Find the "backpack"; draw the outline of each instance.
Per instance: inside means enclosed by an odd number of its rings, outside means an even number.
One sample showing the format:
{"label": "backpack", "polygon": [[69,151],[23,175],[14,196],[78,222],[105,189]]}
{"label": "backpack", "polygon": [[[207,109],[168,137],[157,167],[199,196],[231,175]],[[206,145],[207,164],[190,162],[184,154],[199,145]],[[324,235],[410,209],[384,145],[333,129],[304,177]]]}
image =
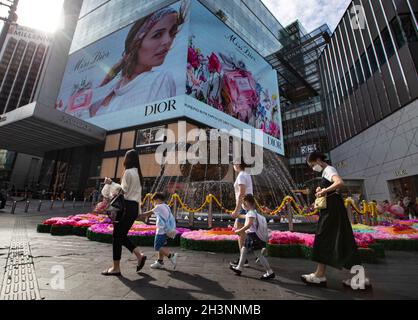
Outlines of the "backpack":
{"label": "backpack", "polygon": [[165,205],[169,212],[169,216],[168,221],[161,217],[160,218],[164,223],[166,227],[165,230],[166,234],[169,238],[173,239],[175,238],[177,234],[176,227],[176,222],[174,216],[171,211],[170,207],[167,205]]}
{"label": "backpack", "polygon": [[267,220],[264,216],[260,215],[257,211],[256,221],[257,219],[257,224],[256,233],[260,240],[261,240],[266,243],[268,243],[269,239],[269,232],[268,227]]}

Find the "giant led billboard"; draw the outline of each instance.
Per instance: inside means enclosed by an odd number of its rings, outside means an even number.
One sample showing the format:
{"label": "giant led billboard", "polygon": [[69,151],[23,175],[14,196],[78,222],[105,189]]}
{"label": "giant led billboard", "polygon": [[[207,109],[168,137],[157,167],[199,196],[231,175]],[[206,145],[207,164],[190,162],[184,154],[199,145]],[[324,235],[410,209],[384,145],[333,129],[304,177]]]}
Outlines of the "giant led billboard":
{"label": "giant led billboard", "polygon": [[57,109],[109,130],[114,130],[179,118],[189,118],[215,128],[229,130],[233,128],[244,129],[256,128],[264,131],[264,147],[278,153],[284,153],[277,77],[277,73],[260,55],[197,0],[185,0],[159,10],[108,36],[70,55],[56,107]]}
{"label": "giant led billboard", "polygon": [[189,33],[186,94],[194,99],[186,103],[187,114],[212,126],[220,128],[255,128],[263,130],[266,136],[264,142],[266,147],[282,154],[284,153],[277,73],[258,53],[205,7],[197,1],[192,1],[191,17]]}
{"label": "giant led billboard", "polygon": [[[112,34],[70,55],[57,103],[58,109],[109,130],[117,129],[144,123],[143,109],[149,104],[185,94],[185,77],[188,31],[189,9],[188,2],[179,2],[155,12]],[[159,119],[156,115],[147,118],[148,123]]]}

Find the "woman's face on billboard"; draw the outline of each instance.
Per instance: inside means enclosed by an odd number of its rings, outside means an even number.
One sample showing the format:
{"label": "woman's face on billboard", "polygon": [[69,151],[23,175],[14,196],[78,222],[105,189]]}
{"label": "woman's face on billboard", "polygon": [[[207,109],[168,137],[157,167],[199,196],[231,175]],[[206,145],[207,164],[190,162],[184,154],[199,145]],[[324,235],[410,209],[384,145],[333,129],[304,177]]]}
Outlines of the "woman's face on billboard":
{"label": "woman's face on billboard", "polygon": [[178,15],[174,13],[165,16],[150,30],[143,40],[138,52],[138,64],[147,67],[156,67],[162,65],[172,45],[178,30]]}

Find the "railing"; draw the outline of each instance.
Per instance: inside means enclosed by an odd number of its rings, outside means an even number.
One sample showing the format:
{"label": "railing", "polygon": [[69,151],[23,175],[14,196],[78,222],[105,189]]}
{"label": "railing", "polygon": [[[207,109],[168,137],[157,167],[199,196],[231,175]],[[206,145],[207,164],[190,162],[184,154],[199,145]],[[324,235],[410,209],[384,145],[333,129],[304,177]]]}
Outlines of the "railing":
{"label": "railing", "polygon": [[[168,203],[171,208],[176,219],[177,219],[179,210],[188,213],[189,226],[194,227],[195,213],[202,212],[207,208],[208,209],[207,218],[209,228],[213,228],[213,217],[214,207],[217,206],[223,213],[232,214],[233,211],[226,209],[215,195],[211,194],[207,195],[204,202],[198,208],[193,208],[186,204],[178,194],[172,194]],[[268,217],[273,217],[282,215],[287,217],[290,231],[294,231],[294,217],[310,217],[319,214],[319,210],[311,210],[308,208],[301,208],[297,203],[294,198],[290,196],[286,196],[280,204],[274,210],[270,210],[264,207],[256,200],[257,209],[264,215]],[[360,223],[368,225],[377,225],[377,220],[378,212],[376,203],[363,201],[360,208],[354,203],[353,199],[347,197],[344,202],[349,218],[352,223]],[[151,210],[154,204],[152,198],[154,194],[147,194],[143,199],[141,205],[147,211]],[[11,213],[15,214],[17,205],[17,201],[13,201],[11,208]],[[42,210],[44,200],[39,200],[37,208],[38,213]],[[50,210],[54,209],[55,202],[60,200],[51,200],[49,208]],[[30,201],[26,201],[24,211],[26,214],[30,206]],[[76,209],[76,199],[73,199],[71,208]],[[61,208],[65,208],[66,198],[61,201]],[[85,198],[81,208],[85,208],[87,204],[87,199]],[[94,208],[94,203],[91,201],[91,207]]]}

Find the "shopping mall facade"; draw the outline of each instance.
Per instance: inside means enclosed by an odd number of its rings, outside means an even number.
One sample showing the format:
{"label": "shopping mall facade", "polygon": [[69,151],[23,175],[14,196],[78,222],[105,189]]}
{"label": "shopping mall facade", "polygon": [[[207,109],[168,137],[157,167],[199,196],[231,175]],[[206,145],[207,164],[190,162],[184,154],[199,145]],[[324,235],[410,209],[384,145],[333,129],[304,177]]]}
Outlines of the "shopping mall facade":
{"label": "shopping mall facade", "polygon": [[[58,193],[63,190],[72,191],[80,196],[97,187],[104,177],[120,178],[123,170],[122,160],[127,150],[135,148],[139,152],[142,171],[146,182],[145,188],[147,192],[161,175],[177,183],[166,186],[173,189],[178,188],[186,176],[190,176],[190,167],[177,165],[162,166],[155,160],[155,151],[167,140],[158,130],[167,128],[179,139],[179,122],[188,133],[193,129],[263,129],[262,144],[266,151],[284,156],[284,151],[277,71],[263,58],[283,48],[278,38],[282,28],[280,24],[260,1],[242,1],[198,0],[183,1],[117,0],[109,1],[85,0],[66,3],[68,13],[65,34],[60,36],[45,71],[37,101],[4,114],[0,126],[1,148],[43,156],[43,162],[38,187]],[[136,68],[140,68],[141,58],[130,59],[131,70],[126,62],[147,40],[167,48],[154,53],[148,63],[154,67],[136,77],[126,76]],[[235,174],[228,164],[216,179],[232,182]],[[157,27],[161,27],[155,35],[147,35]],[[62,54],[67,46],[69,52],[64,59]]]}
{"label": "shopping mall facade", "polygon": [[356,0],[351,3],[321,56],[319,63],[323,93],[322,98],[326,113],[331,160],[345,179],[357,193],[361,193],[370,200],[399,200],[406,196],[418,200],[418,28],[417,21],[418,5],[417,1],[403,0],[392,1],[372,0]]}

